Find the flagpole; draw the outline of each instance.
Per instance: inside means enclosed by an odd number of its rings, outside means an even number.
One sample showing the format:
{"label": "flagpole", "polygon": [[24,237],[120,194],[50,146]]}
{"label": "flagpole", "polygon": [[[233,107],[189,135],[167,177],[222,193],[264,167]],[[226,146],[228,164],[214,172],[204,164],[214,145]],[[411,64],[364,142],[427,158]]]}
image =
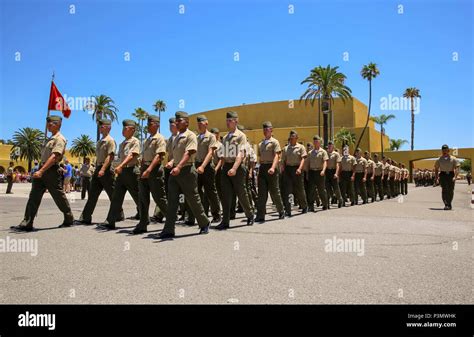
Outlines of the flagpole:
{"label": "flagpole", "polygon": [[[45,146],[47,141],[47,134],[48,130],[47,128],[48,122],[46,118],[46,123],[44,135],[44,139],[43,146]],[[48,99],[48,106],[47,115],[47,119],[50,116],[49,101]],[[52,74],[51,85],[54,82],[54,76],[55,78],[54,70]],[[51,86],[50,87],[50,97],[51,95]]]}

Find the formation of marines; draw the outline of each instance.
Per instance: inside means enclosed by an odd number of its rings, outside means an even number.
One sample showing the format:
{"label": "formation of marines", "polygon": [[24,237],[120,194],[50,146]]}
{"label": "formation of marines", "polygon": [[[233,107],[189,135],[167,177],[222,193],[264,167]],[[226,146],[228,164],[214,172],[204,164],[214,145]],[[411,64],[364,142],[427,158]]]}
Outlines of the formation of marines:
{"label": "formation of marines", "polygon": [[433,187],[437,186],[435,176],[435,172],[433,168],[433,170],[425,169],[418,169],[420,170],[415,170],[413,173],[413,179],[416,187],[422,187],[433,186]]}
{"label": "formation of marines", "polygon": [[[292,216],[293,206],[299,206],[301,213],[327,211],[334,205],[339,208],[357,205],[394,198],[408,193],[409,171],[404,165],[357,148],[354,157],[345,145],[341,154],[331,141],[324,150],[320,135],[313,136],[313,143],[305,146],[298,142],[298,133],[293,130],[289,133],[288,142],[282,147],[273,134],[273,125],[269,120],[262,124],[264,138],[256,147],[256,153],[247,138],[235,112],[229,111],[226,115],[227,133],[222,138],[217,128],[208,129],[208,119],[203,115],[197,116],[198,133],[189,130],[189,114],[180,110],[168,121],[171,135],[167,140],[158,132],[160,121],[157,115],[148,115],[148,137],[142,144],[134,135],[137,128],[136,121],[123,120],[122,134],[124,138],[117,150],[114,139],[110,135],[111,121],[105,118],[98,121],[101,138],[96,145],[96,161],[92,171],[88,168],[88,199],[78,220],[74,220],[70,205],[61,185],[59,164],[63,158],[67,141],[60,132],[62,121],[60,116],[47,117],[47,128],[52,135],[43,148],[39,170],[33,174],[33,182],[23,221],[12,229],[20,231],[31,231],[43,195],[47,189],[65,218],[60,227],[68,227],[76,224],[91,225],[94,211],[100,194],[104,189],[111,203],[105,220],[97,225],[99,230],[114,230],[117,222],[125,219],[122,207],[126,191],[130,194],[137,207],[137,224],[130,234],[145,234],[151,221],[165,223],[158,239],[174,238],[178,212],[187,225],[199,225],[199,234],[208,234],[211,223],[219,223],[214,229],[221,230],[228,229],[239,208],[245,214],[247,226],[266,221],[268,194],[277,212],[278,219]],[[443,155],[435,164],[435,180],[441,179],[445,207],[451,209],[455,177],[459,166],[456,158],[447,154],[443,145]],[[153,216],[149,215],[151,197],[156,205]]]}

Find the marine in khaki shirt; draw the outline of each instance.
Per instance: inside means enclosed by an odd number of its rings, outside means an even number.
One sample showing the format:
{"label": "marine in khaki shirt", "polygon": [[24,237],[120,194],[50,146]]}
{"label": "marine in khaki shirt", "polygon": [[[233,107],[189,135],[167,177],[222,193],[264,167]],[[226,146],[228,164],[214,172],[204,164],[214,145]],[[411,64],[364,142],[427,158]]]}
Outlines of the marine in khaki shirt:
{"label": "marine in khaki shirt", "polygon": [[81,166],[80,170],[80,174],[83,178],[84,177],[90,178],[92,176],[93,172],[92,165],[85,163]]}
{"label": "marine in khaki shirt", "polygon": [[152,136],[148,137],[145,141],[143,149],[142,160],[142,164],[149,165],[158,154],[163,155],[166,153],[166,142],[164,138],[161,134],[157,132]]}
{"label": "marine in khaki shirt", "polygon": [[199,134],[197,137],[197,145],[196,162],[202,163],[206,157],[208,153],[210,148],[216,149],[218,145],[217,141],[215,137],[212,133],[207,130],[206,129],[205,133]]}
{"label": "marine in khaki shirt", "polygon": [[356,163],[355,168],[355,172],[358,173],[364,173],[365,171],[368,167],[368,163],[366,159],[362,157],[360,157],[355,159]]}
{"label": "marine in khaki shirt", "polygon": [[309,153],[307,159],[306,158],[307,163],[308,164],[306,164],[309,170],[322,170],[325,161],[329,160],[329,157],[327,153],[323,148],[318,148],[320,149],[313,148]]}
{"label": "marine in khaki shirt", "polygon": [[434,172],[436,184],[440,183],[442,191],[442,199],[445,206],[444,210],[452,210],[452,201],[454,196],[455,182],[457,178],[459,171],[460,164],[456,157],[450,155],[449,151],[449,146],[445,143],[442,148],[442,155],[435,162],[435,172]]}
{"label": "marine in khaki shirt", "polygon": [[126,165],[126,167],[132,167],[137,165],[140,152],[140,142],[137,138],[132,136],[128,139],[125,139],[120,145],[118,155],[120,164],[121,163],[125,160],[130,153],[137,154],[137,156],[133,156],[133,157]]}
{"label": "marine in khaki shirt", "polygon": [[375,165],[374,161],[369,158],[368,160],[367,158],[367,174],[370,176],[372,176],[374,171],[374,163]]}
{"label": "marine in khaki shirt", "polygon": [[195,161],[196,154],[197,148],[197,138],[194,132],[193,132],[188,129],[185,132],[179,133],[173,141],[172,146],[172,153],[173,167],[176,167],[181,161],[186,151],[193,151],[186,163],[182,166],[192,165]]}
{"label": "marine in khaki shirt", "polygon": [[390,173],[390,166],[391,166],[389,162],[387,162],[389,161],[385,162],[384,167],[383,165],[384,175],[386,178],[389,177]]}
{"label": "marine in khaki shirt", "polygon": [[234,132],[230,132],[223,138],[222,142],[222,146],[219,151],[218,156],[223,159],[225,163],[232,163],[236,161],[237,156],[245,157],[245,147],[247,142],[245,134],[241,131],[236,128]]}
{"label": "marine in khaki shirt", "polygon": [[383,174],[384,168],[384,164],[382,162],[378,161],[373,163],[375,176],[381,176]]}
{"label": "marine in khaki shirt", "polygon": [[60,154],[56,158],[55,164],[59,163],[62,159],[64,154],[67,142],[64,136],[58,131],[58,132],[49,139],[45,146],[42,150],[41,159],[41,164],[45,164],[46,162],[53,153]]}
{"label": "marine in khaki shirt", "polygon": [[454,172],[460,165],[458,159],[454,156],[448,154],[447,156],[440,156],[435,162],[435,169],[437,169],[441,172]]}
{"label": "marine in khaki shirt", "polygon": [[272,164],[274,159],[275,155],[280,155],[278,154],[282,151],[278,140],[272,136],[268,139],[265,139],[260,142],[257,150],[260,164]]}
{"label": "marine in khaki shirt", "polygon": [[171,161],[173,159],[172,154],[172,152],[173,142],[176,137],[176,135],[172,135],[167,139],[166,144],[166,152],[168,156],[168,161]]}
{"label": "marine in khaki shirt", "polygon": [[101,139],[97,142],[96,149],[96,165],[99,166],[104,164],[106,158],[110,155],[115,153],[115,142],[113,138],[109,135]]}
{"label": "marine in khaki shirt", "polygon": [[337,167],[337,163],[341,163],[342,159],[342,157],[338,152],[334,151],[330,152],[332,153],[328,153],[328,160],[327,169],[336,169]]}
{"label": "marine in khaki shirt", "polygon": [[341,170],[344,171],[352,171],[354,168],[356,164],[356,160],[354,156],[347,154],[349,155],[343,155],[341,159]]}
{"label": "marine in khaki shirt", "polygon": [[218,163],[219,162],[219,158],[218,153],[222,147],[222,143],[218,140],[216,140],[216,149],[213,154],[213,163],[216,167]]}
{"label": "marine in khaki shirt", "polygon": [[62,186],[59,172],[56,165],[62,160],[64,154],[67,141],[61,134],[60,130],[62,123],[62,117],[58,116],[48,116],[46,120],[47,122],[47,130],[53,134],[42,149],[41,156],[41,167],[32,176],[33,179],[23,219],[19,225],[9,227],[13,230],[18,231],[33,231],[33,223],[45,192],[47,189],[55,203],[63,214],[64,218],[63,222],[59,227],[68,227],[73,224],[74,218],[69,203]]}
{"label": "marine in khaki shirt", "polygon": [[299,166],[302,159],[307,157],[307,153],[305,147],[301,144],[297,143],[294,145],[289,144],[285,146],[282,152],[282,163],[287,166]]}

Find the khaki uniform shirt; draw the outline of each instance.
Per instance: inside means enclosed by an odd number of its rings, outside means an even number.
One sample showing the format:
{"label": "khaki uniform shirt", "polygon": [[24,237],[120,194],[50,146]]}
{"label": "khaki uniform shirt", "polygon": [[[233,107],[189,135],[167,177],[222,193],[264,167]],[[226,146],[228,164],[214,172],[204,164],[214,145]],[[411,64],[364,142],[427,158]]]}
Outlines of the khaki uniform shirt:
{"label": "khaki uniform shirt", "polygon": [[167,139],[166,144],[166,150],[168,158],[167,160],[169,161],[173,159],[172,152],[173,141],[177,137],[172,135]]}
{"label": "khaki uniform shirt", "polygon": [[272,164],[275,156],[276,155],[281,152],[281,149],[279,141],[273,137],[270,137],[272,138],[262,140],[259,144],[258,147],[258,155],[260,159],[260,164]]}
{"label": "khaki uniform shirt", "polygon": [[437,159],[435,163],[435,167],[439,169],[439,171],[444,172],[450,172],[456,170],[454,169],[460,166],[460,164],[456,157],[450,155],[447,157],[442,156]]}
{"label": "khaki uniform shirt", "polygon": [[362,157],[358,158],[356,158],[356,161],[355,172],[360,173],[364,173],[367,166],[368,163],[366,159]]}
{"label": "khaki uniform shirt", "polygon": [[389,173],[391,178],[395,177],[396,172],[397,168],[396,166],[392,165],[390,165],[389,168]]}
{"label": "khaki uniform shirt", "polygon": [[229,133],[223,138],[221,147],[218,154],[219,158],[224,158],[224,163],[234,163],[240,152],[244,161],[245,157],[245,147],[247,143],[246,137],[244,133],[237,129],[233,133]]}
{"label": "khaki uniform shirt", "polygon": [[308,165],[310,170],[322,170],[324,162],[325,161],[329,160],[329,157],[327,153],[323,148],[319,148],[319,150],[314,149],[309,152],[307,159]]}
{"label": "khaki uniform shirt", "polygon": [[197,148],[197,138],[194,132],[193,132],[188,129],[185,132],[179,133],[173,141],[172,146],[172,157],[174,161],[173,166],[175,167],[179,164],[183,157],[186,151],[195,151],[190,156],[188,160],[184,165],[185,166],[192,165],[195,161],[196,154]]}
{"label": "khaki uniform shirt", "polygon": [[65,150],[67,142],[67,141],[63,135],[59,132],[56,133],[56,134],[51,137],[43,148],[42,150],[41,159],[42,164],[45,164],[47,160],[48,160],[52,153],[58,153],[61,155],[57,158],[56,163],[57,163],[61,161],[63,157]]}
{"label": "khaki uniform shirt", "polygon": [[391,165],[387,162],[386,162],[383,167],[384,171],[384,175],[388,177],[390,173],[390,167]]}
{"label": "khaki uniform shirt", "polygon": [[337,163],[341,163],[342,157],[338,152],[334,151],[330,152],[332,153],[328,153],[329,161],[328,159],[327,169],[336,169],[337,167]]}
{"label": "khaki uniform shirt", "polygon": [[88,164],[82,164],[81,168],[80,169],[80,175],[83,177],[91,177],[92,175],[92,166]]}
{"label": "khaki uniform shirt", "polygon": [[207,129],[204,134],[199,134],[197,137],[197,145],[196,162],[198,162],[202,163],[207,155],[210,147],[216,149],[217,147],[217,141],[215,135],[210,132]]}
{"label": "khaki uniform shirt", "polygon": [[[140,154],[140,142],[136,137],[132,137],[128,139],[126,139],[120,144],[119,149],[119,161],[121,164],[130,153],[134,153],[138,155]],[[138,162],[138,156],[134,156],[134,158],[128,163],[126,167],[131,167],[135,166]]]}
{"label": "khaki uniform shirt", "polygon": [[356,160],[354,156],[350,155],[345,156],[343,155],[341,159],[341,170],[344,171],[352,171],[353,168],[356,164]]}
{"label": "khaki uniform shirt", "polygon": [[367,171],[368,175],[372,175],[373,173],[374,168],[374,164],[375,164],[373,160],[369,159],[367,159]]}
{"label": "khaki uniform shirt", "polygon": [[96,165],[103,165],[104,162],[108,155],[116,153],[115,152],[115,142],[113,138],[109,135],[107,135],[107,136],[97,142],[96,147]]}
{"label": "khaki uniform shirt", "polygon": [[382,162],[378,161],[379,162],[374,162],[374,168],[375,176],[381,176],[383,174],[384,168],[384,164]]}
{"label": "khaki uniform shirt", "polygon": [[220,141],[216,140],[216,149],[213,154],[213,161],[214,165],[217,165],[219,161],[219,158],[218,153],[222,146],[222,143]]}
{"label": "khaki uniform shirt", "polygon": [[289,144],[285,146],[282,152],[282,163],[288,166],[299,166],[302,159],[307,157],[307,153],[305,147],[298,143],[293,146]]}
{"label": "khaki uniform shirt", "polygon": [[146,139],[144,144],[142,158],[143,164],[149,165],[152,162],[156,155],[160,154],[164,154],[166,151],[166,142],[164,138],[158,131],[155,135],[151,136]]}

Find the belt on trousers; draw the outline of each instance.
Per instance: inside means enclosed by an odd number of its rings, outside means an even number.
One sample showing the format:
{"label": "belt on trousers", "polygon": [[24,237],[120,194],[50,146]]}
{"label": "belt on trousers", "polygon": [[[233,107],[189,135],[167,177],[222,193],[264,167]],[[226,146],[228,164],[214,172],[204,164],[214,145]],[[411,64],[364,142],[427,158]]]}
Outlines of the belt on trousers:
{"label": "belt on trousers", "polygon": [[[185,163],[187,164],[183,165],[183,169],[185,167],[191,166],[195,163]],[[173,165],[173,168],[177,167],[177,163],[176,165]]]}
{"label": "belt on trousers", "polygon": [[318,168],[316,169],[310,169],[310,171],[322,171],[322,168]]}
{"label": "belt on trousers", "polygon": [[[59,168],[59,164],[56,163],[56,164],[51,165],[48,169],[48,170],[52,168]],[[40,166],[39,164],[38,170],[42,168],[44,165],[45,164],[41,164]]]}
{"label": "belt on trousers", "polygon": [[455,172],[453,171],[440,171],[440,173],[450,174]]}

